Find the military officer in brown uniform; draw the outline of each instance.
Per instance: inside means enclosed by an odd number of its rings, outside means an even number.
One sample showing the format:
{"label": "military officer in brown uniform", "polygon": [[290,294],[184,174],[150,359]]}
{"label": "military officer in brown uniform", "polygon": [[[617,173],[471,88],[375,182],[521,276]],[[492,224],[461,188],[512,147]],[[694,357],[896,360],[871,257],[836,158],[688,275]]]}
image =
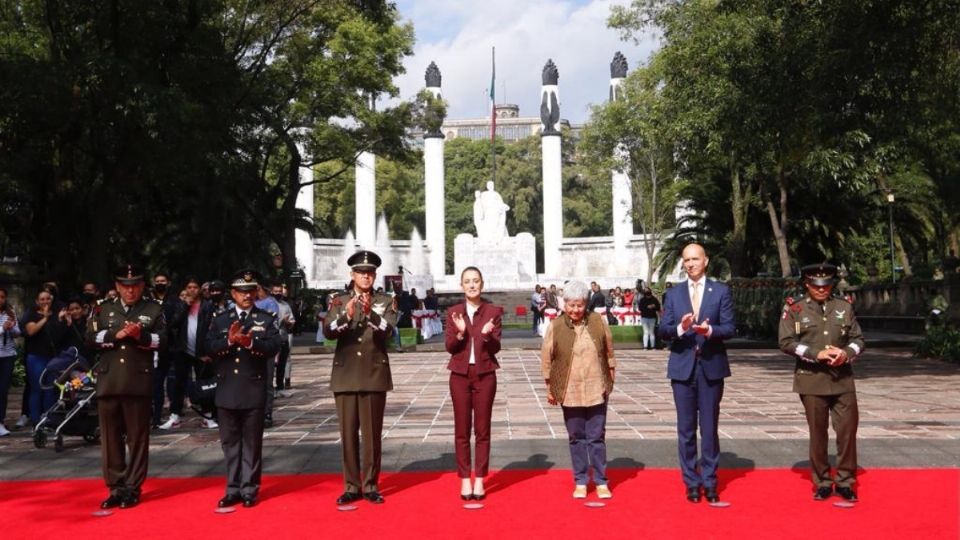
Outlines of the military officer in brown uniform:
{"label": "military officer in brown uniform", "polygon": [[[324,333],[326,339],[337,340],[331,378],[331,389],[334,394],[340,428],[345,489],[336,504],[346,504],[364,498],[375,504],[385,502],[377,487],[381,464],[381,437],[386,395],[393,387],[386,345],[396,323],[396,313],[391,296],[373,293],[373,284],[382,259],[373,252],[360,250],[346,261],[351,268],[352,290],[333,299],[325,322]],[[361,477],[360,432],[363,438]]]}
{"label": "military officer in brown uniform", "polygon": [[218,503],[219,508],[233,506],[242,501],[245,508],[255,506],[261,481],[262,461],[262,443],[264,430],[266,397],[270,381],[267,370],[268,362],[272,362],[282,343],[275,316],[270,312],[257,308],[254,302],[258,285],[258,274],[249,270],[243,270],[234,275],[231,285],[231,294],[236,306],[220,312],[213,318],[206,340],[206,351],[214,359],[217,381],[215,401],[221,441],[227,468],[227,481],[226,494]]}
{"label": "military officer in brown uniform", "polygon": [[[103,509],[115,507],[130,508],[138,504],[142,486],[147,474],[151,410],[152,378],[155,351],[166,347],[165,320],[161,305],[151,300],[143,298],[144,278],[142,270],[136,265],[126,264],[115,272],[115,287],[119,295],[118,299],[103,304],[88,328],[86,339],[89,346],[99,351],[100,358],[95,371],[97,378],[96,392],[100,425],[103,474],[111,495],[100,504]],[[129,450],[129,461],[126,460],[125,445]]]}
{"label": "military officer in brown uniform", "polygon": [[[801,271],[807,292],[806,296],[796,300],[788,297],[779,326],[779,344],[782,351],[796,358],[793,388],[800,396],[808,423],[810,440],[809,449],[815,500],[824,500],[832,494],[835,482],[837,494],[849,501],[857,501],[857,496],[853,488],[857,469],[856,436],[859,417],[852,363],[864,350],[865,344],[851,304],[844,299],[831,296],[837,269],[831,263],[805,266]],[[828,457],[828,424],[831,420],[836,434],[838,455],[836,476],[831,478]]]}

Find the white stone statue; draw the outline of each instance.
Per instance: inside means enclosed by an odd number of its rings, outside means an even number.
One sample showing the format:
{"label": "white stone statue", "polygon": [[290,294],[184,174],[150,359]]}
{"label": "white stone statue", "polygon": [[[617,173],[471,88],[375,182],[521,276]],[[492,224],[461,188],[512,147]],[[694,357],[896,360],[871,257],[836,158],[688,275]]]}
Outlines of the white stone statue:
{"label": "white stone statue", "polygon": [[504,203],[499,193],[494,190],[494,185],[492,181],[488,181],[486,191],[475,191],[474,220],[478,239],[485,243],[496,243],[508,236],[506,225],[506,212],[511,208]]}

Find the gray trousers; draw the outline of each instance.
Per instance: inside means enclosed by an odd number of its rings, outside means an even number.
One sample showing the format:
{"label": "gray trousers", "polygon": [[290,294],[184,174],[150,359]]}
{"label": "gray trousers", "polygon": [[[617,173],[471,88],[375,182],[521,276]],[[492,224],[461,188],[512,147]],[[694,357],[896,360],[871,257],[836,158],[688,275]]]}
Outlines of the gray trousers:
{"label": "gray trousers", "polygon": [[562,407],[563,414],[568,436],[574,480],[576,485],[587,485],[589,478],[589,469],[592,464],[593,470],[593,480],[596,485],[607,485],[606,468],[607,461],[605,439],[605,429],[607,406],[606,399],[602,404],[586,407]]}
{"label": "gray trousers", "polygon": [[276,365],[275,363],[279,354],[274,357],[274,358],[267,360],[266,393],[265,414],[272,414],[274,398],[275,398],[275,391],[273,382],[275,377]]}
{"label": "gray trousers", "polygon": [[219,432],[226,465],[227,479],[226,494],[234,496],[256,497],[261,483],[262,459],[262,446],[264,426],[264,410],[260,408],[250,409],[230,409],[218,407]]}

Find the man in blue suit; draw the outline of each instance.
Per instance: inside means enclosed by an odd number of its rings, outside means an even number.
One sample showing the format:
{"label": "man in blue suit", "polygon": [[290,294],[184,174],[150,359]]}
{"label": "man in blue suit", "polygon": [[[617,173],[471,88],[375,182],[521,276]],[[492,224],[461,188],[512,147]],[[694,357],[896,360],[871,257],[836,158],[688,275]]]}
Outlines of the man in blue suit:
{"label": "man in blue suit", "polygon": [[[663,304],[663,315],[659,329],[660,337],[670,343],[667,377],[671,380],[677,415],[679,460],[688,501],[700,502],[702,487],[708,502],[718,502],[717,471],[720,453],[718,432],[719,406],[723,395],[724,379],[731,374],[724,341],[735,334],[735,325],[732,299],[729,287],[704,276],[709,260],[702,246],[689,243],[682,252],[682,263],[688,277],[687,281],[675,285],[666,292]],[[697,457],[697,431],[699,425],[702,442],[699,464]]]}

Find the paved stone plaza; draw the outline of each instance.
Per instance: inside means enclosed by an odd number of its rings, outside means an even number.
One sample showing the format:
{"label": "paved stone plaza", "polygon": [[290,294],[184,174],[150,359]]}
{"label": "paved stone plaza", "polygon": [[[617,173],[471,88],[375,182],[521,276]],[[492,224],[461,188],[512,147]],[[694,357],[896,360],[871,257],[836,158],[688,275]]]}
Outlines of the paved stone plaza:
{"label": "paved stone plaza", "polygon": [[[859,450],[861,467],[955,467],[960,461],[960,366],[931,360],[916,359],[905,349],[872,349],[859,359],[856,370],[860,409]],[[806,425],[799,400],[791,390],[793,361],[776,350],[732,350],[732,377],[727,379],[720,426],[723,467],[767,467],[806,466]],[[389,394],[384,431],[384,470],[453,470],[453,415],[448,393],[447,356],[441,352],[409,352],[391,355],[395,391]],[[665,378],[667,351],[620,350],[615,393],[611,398],[607,424],[608,456],[612,467],[676,467],[675,418],[670,386]],[[546,403],[537,350],[509,349],[502,351],[493,423],[492,468],[569,468],[561,410]],[[275,427],[266,431],[265,473],[331,472],[340,470],[338,428],[328,384],[332,358],[331,354],[295,354],[293,389],[275,402]],[[28,431],[22,430],[0,440],[0,479],[98,477],[101,465],[98,446],[85,445],[80,437],[66,437],[64,452],[34,448]],[[222,457],[216,430],[203,430],[192,412],[180,428],[169,432],[154,431],[151,441],[151,476],[222,475]],[[19,411],[19,395],[14,388],[10,401],[12,411]]]}

